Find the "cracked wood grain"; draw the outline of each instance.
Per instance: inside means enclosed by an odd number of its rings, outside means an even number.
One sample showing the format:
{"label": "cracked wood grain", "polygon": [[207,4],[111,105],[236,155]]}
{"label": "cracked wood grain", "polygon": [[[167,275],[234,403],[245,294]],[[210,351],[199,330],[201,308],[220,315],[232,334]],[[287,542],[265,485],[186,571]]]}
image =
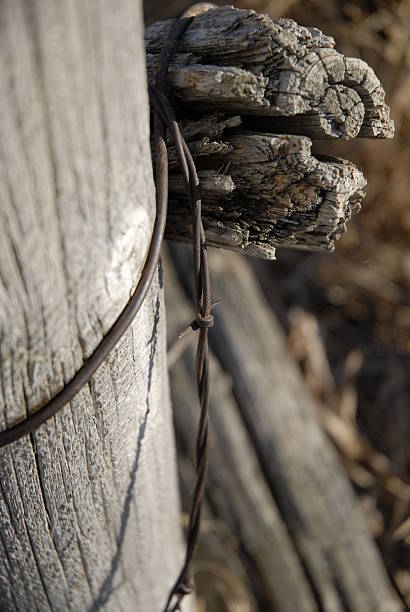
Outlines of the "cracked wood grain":
{"label": "cracked wood grain", "polygon": [[[360,59],[346,58],[334,49],[334,40],[316,29],[300,26],[291,20],[270,18],[253,11],[222,7],[195,18],[173,54],[169,78],[169,93],[176,105],[183,132],[200,172],[202,183],[204,224],[208,244],[273,260],[277,246],[320,251],[333,251],[338,238],[343,234],[352,215],[359,211],[366,183],[363,173],[352,163],[342,159],[314,155],[311,139],[368,137],[391,138],[394,130],[382,86],[371,68]],[[170,202],[166,236],[172,240],[191,240],[190,215],[178,170],[175,150],[170,146]],[[161,43],[173,21],[153,23],[145,32],[148,76],[152,81]]]}
{"label": "cracked wood grain", "polygon": [[[262,117],[258,124],[282,133],[294,133],[317,138],[392,137],[394,128],[385,101],[385,93],[375,73],[363,60],[345,57],[334,49],[335,41],[317,29],[301,26],[288,19],[273,19],[250,10],[242,10],[231,7],[222,7],[196,17],[179,44],[170,71],[170,86],[176,99],[189,106],[206,109],[213,105],[225,110]],[[147,28],[145,34],[148,74],[151,79],[157,63],[160,46],[173,21],[157,22]]]}
{"label": "cracked wood grain", "polygon": [[[142,38],[142,18],[139,3],[129,0],[95,3],[7,0],[3,3],[0,24],[0,217],[0,426],[4,429],[39,408],[71,378],[117,318],[137,284],[150,240],[155,208],[148,130],[148,110]],[[170,406],[167,389],[162,275],[158,274],[135,322],[86,387],[62,411],[32,434],[0,451],[0,608],[6,610],[160,610],[183,556]]]}
{"label": "cracked wood grain", "polygon": [[[359,211],[366,184],[364,176],[353,163],[337,158],[320,158],[311,154],[311,142],[308,137],[289,135],[275,135],[237,130],[211,138],[196,139],[189,143],[198,166],[203,198],[203,220],[209,244],[269,259],[274,259],[276,246],[281,246],[320,251],[333,251],[336,241],[345,230],[351,215]],[[190,239],[192,230],[188,205],[184,194],[182,178],[173,173],[170,177],[170,200],[166,236],[171,239]]]}

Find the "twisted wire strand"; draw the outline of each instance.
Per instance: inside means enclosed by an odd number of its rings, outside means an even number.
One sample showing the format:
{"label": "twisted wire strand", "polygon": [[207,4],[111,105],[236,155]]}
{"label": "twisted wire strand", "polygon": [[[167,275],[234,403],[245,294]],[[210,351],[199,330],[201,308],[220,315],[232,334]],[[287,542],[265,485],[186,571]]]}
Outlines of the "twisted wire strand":
{"label": "twisted wire strand", "polygon": [[187,191],[193,218],[193,264],[195,297],[197,316],[191,327],[199,330],[196,358],[196,380],[198,396],[200,401],[200,415],[196,448],[196,456],[197,478],[193,495],[188,528],[186,554],[182,569],[169,595],[165,608],[167,612],[179,610],[183,598],[193,590],[192,575],[192,563],[196,549],[200,530],[201,507],[204,491],[209,451],[209,403],[210,395],[208,345],[208,330],[213,325],[210,278],[205,235],[201,215],[201,197],[199,180],[193,159],[183,138],[171,107],[164,93],[150,86],[150,99],[157,116],[169,129],[173,137],[182,174]]}
{"label": "twisted wire strand", "polygon": [[[210,393],[208,343],[208,330],[213,324],[210,278],[206,242],[201,213],[201,199],[200,184],[194,161],[187,145],[181,133],[172,108],[165,94],[166,79],[173,46],[190,24],[196,11],[191,9],[190,17],[182,17],[172,28],[160,53],[159,66],[154,87],[149,87],[150,99],[155,112],[155,133],[157,156],[166,157],[165,126],[170,130],[175,146],[192,213],[193,252],[193,270],[194,292],[197,316],[190,328],[199,330],[195,369],[197,390],[200,403],[200,415],[196,447],[196,461],[197,477],[193,494],[188,528],[186,553],[183,566],[170,592],[165,608],[165,612],[172,612],[179,610],[183,598],[193,590],[192,565],[200,533],[201,505],[203,500],[208,460],[210,439],[209,432],[209,407]],[[163,159],[158,159],[157,172],[163,172],[161,184],[165,182],[166,167]]]}

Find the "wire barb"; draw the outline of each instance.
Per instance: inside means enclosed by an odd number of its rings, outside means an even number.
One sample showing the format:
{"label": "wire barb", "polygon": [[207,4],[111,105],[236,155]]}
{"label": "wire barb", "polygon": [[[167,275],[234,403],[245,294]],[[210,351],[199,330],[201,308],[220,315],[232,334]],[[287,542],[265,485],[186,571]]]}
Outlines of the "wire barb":
{"label": "wire barb", "polygon": [[[186,329],[178,334],[178,339],[180,340],[184,338],[192,332],[204,327],[211,328],[214,324],[214,318],[211,313],[208,318],[204,319],[199,312],[196,317],[189,325]],[[221,303],[221,300],[217,300],[211,304],[210,310],[212,311],[214,307]]]}

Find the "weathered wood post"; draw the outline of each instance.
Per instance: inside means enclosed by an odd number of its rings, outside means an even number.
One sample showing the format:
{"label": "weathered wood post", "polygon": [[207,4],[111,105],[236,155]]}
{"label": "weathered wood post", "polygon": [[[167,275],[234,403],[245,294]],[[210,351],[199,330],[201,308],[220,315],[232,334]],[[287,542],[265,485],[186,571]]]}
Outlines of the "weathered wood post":
{"label": "weathered wood post", "polygon": [[[76,2],[45,0],[30,3],[8,0],[2,3],[0,22],[0,416],[3,430],[42,406],[69,381],[118,317],[137,283],[149,245],[155,211],[154,190],[149,143],[149,119],[140,3],[133,0]],[[31,435],[0,451],[0,610],[86,610],[161,611],[183,556],[178,504],[173,435],[166,372],[162,276],[160,270],[134,324],[93,378],[71,404]]]}

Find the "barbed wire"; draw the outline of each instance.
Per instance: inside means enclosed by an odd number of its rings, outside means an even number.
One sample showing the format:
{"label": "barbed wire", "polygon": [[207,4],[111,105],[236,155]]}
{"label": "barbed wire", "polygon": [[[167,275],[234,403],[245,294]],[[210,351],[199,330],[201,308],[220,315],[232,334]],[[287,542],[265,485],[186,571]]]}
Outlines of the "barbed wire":
{"label": "barbed wire", "polygon": [[[170,592],[165,608],[165,612],[173,612],[180,609],[182,599],[194,589],[192,575],[192,563],[199,538],[202,500],[203,500],[209,452],[209,410],[210,390],[209,375],[208,330],[215,322],[212,314],[211,289],[205,234],[202,221],[200,183],[193,158],[183,138],[171,106],[165,94],[167,74],[173,47],[192,21],[194,13],[191,9],[190,16],[185,15],[174,24],[161,50],[155,87],[149,86],[150,99],[155,115],[156,184],[158,197],[164,197],[163,190],[168,186],[168,163],[166,143],[166,127],[171,132],[190,205],[192,215],[194,291],[196,310],[196,318],[190,325],[191,330],[199,330],[196,358],[196,381],[200,407],[200,415],[196,447],[196,462],[197,478],[193,494],[188,527],[186,552],[183,566]],[[200,10],[212,8],[212,5],[202,5]]]}

